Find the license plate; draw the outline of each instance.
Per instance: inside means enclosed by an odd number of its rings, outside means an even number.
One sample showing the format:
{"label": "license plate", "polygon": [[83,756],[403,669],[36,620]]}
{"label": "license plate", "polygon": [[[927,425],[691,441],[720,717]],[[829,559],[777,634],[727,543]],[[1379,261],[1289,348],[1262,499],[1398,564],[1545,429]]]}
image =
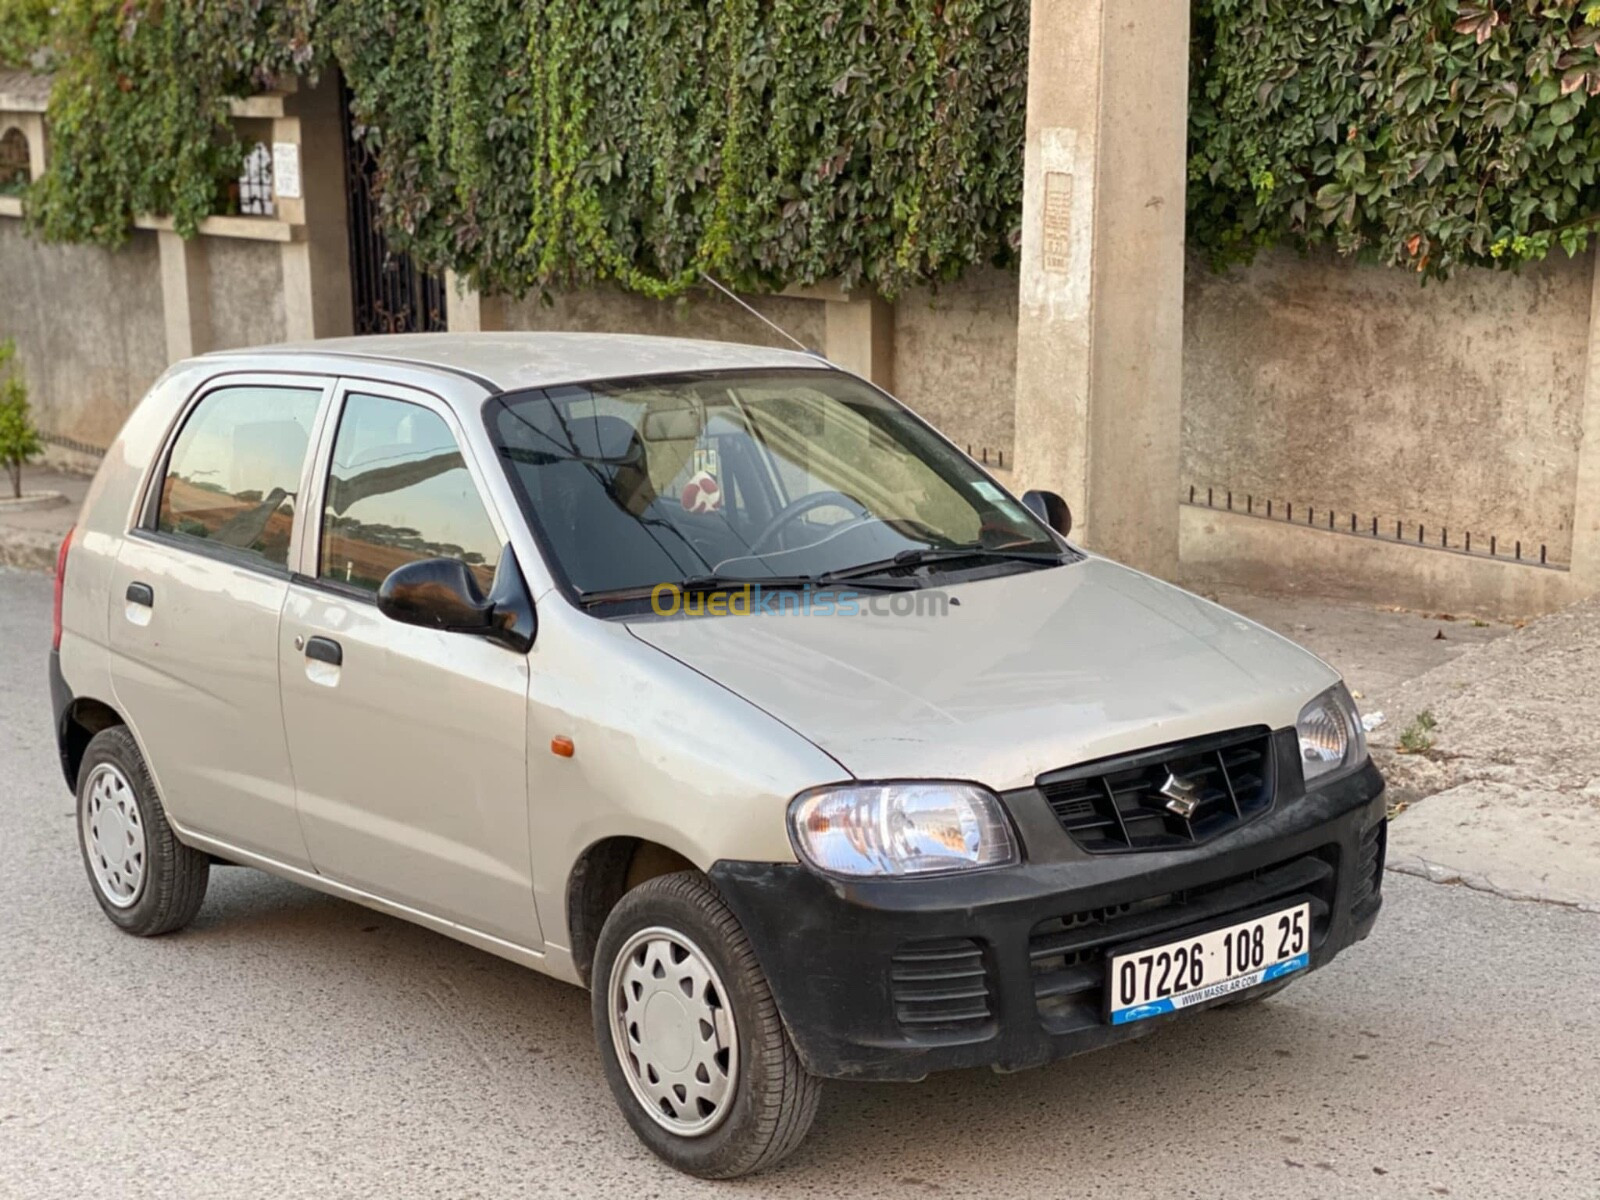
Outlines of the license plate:
{"label": "license plate", "polygon": [[1110,1023],[1123,1024],[1181,1010],[1201,1002],[1240,992],[1309,967],[1311,917],[1309,903],[1302,904],[1163,944],[1115,953],[1110,957],[1108,979]]}

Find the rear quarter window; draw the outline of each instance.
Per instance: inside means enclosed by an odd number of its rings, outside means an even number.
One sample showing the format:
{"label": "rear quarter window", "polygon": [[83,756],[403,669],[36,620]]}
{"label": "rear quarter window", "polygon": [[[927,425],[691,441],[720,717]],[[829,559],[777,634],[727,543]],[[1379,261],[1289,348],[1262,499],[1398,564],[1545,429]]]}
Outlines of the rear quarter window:
{"label": "rear quarter window", "polygon": [[221,388],[204,396],[189,415],[174,442],[162,483],[155,528],[165,535],[229,550],[271,566],[287,567],[291,528],[313,424],[322,396],[321,390],[255,386]]}

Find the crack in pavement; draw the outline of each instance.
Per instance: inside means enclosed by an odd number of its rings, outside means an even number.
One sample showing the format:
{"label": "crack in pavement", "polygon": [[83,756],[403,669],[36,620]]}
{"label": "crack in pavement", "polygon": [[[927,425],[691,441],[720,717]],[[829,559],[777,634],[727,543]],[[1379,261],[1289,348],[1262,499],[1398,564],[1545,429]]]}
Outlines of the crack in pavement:
{"label": "crack in pavement", "polygon": [[1600,902],[1572,900],[1545,894],[1533,893],[1496,884],[1488,876],[1447,866],[1413,854],[1389,859],[1385,870],[1422,879],[1435,884],[1463,887],[1515,902],[1540,904],[1600,915]]}

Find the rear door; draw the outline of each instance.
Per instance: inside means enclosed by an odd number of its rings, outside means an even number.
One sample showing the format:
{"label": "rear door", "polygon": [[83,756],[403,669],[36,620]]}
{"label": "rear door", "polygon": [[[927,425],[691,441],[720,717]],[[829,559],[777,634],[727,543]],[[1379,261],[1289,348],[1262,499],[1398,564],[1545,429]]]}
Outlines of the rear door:
{"label": "rear door", "polygon": [[181,826],[298,867],[307,864],[284,733],[278,676],[278,625],[301,532],[300,511],[310,476],[310,452],[332,381],[309,376],[235,375],[214,379],[198,392],[180,417],[151,479],[135,526],[123,541],[112,577],[109,629],[114,690],[146,754],[167,808]]}
{"label": "rear door", "polygon": [[331,878],[524,947],[543,945],[533,907],[525,759],[528,658],[484,639],[398,624],[379,614],[374,597],[385,576],[404,563],[445,555],[466,561],[487,593],[507,537],[480,487],[480,475],[449,406],[425,392],[364,381],[342,383],[318,455],[318,508],[309,521],[298,573],[289,586],[279,644],[285,722],[305,838],[316,870]]}

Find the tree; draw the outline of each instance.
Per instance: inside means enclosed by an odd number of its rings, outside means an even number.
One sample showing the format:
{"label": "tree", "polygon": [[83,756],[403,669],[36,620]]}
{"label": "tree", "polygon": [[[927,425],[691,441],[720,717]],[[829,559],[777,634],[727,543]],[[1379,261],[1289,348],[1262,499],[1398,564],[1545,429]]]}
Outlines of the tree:
{"label": "tree", "polygon": [[21,499],[21,472],[23,464],[43,451],[43,446],[37,430],[31,421],[26,385],[13,361],[17,352],[14,342],[8,339],[0,342],[0,390],[0,463],[4,463],[10,478],[13,498]]}

